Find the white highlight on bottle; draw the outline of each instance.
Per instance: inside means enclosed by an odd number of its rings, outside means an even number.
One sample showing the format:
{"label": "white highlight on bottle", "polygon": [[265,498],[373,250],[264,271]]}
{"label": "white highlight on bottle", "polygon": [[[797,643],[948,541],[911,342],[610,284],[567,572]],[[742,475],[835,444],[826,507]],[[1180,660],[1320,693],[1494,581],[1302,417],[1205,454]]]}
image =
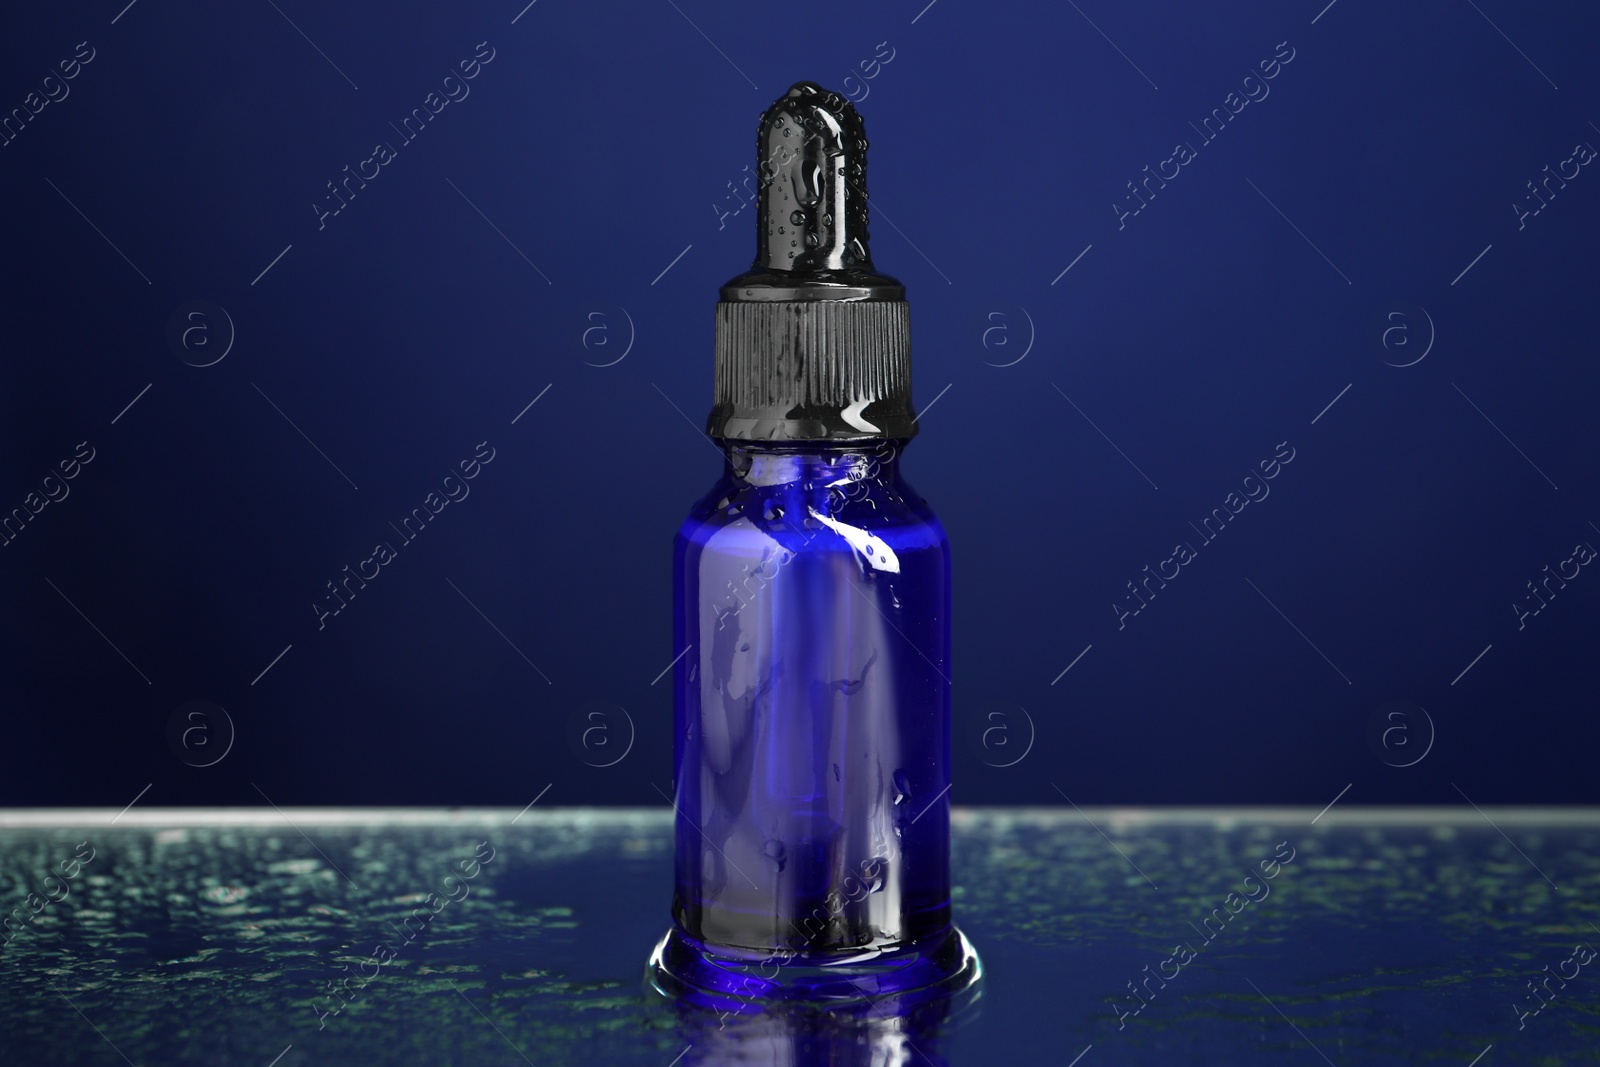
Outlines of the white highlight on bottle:
{"label": "white highlight on bottle", "polygon": [[879,537],[860,528],[842,522],[818,511],[814,508],[808,508],[809,515],[840,535],[851,546],[867,565],[876,570],[894,573],[900,573],[899,560],[890,546]]}

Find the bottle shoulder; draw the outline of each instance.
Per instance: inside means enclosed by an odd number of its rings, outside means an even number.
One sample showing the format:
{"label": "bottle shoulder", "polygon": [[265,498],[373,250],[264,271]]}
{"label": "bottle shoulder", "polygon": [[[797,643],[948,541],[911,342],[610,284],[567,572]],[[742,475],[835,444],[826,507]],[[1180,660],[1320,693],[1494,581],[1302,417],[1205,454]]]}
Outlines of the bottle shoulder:
{"label": "bottle shoulder", "polygon": [[858,552],[875,540],[897,551],[948,550],[948,538],[942,523],[924,499],[899,475],[892,478],[839,484],[793,483],[778,485],[753,485],[724,476],[692,508],[678,529],[678,539],[684,544],[743,554],[774,550]]}

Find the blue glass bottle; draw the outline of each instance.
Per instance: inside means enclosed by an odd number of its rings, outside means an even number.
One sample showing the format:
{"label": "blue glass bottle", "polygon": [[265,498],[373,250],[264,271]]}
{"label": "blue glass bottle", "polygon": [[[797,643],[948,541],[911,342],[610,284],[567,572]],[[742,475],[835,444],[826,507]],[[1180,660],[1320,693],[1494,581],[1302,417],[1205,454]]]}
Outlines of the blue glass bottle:
{"label": "blue glass bottle", "polygon": [[855,108],[836,94],[800,82],[762,118],[761,222],[755,268],[724,286],[717,316],[716,400],[708,431],[725,449],[723,475],[681,526],[674,547],[675,647],[686,650],[675,666],[676,862],[673,927],[651,961],[657,986],[711,1001],[911,1002],[972,984],[979,972],[976,955],[951,922],[949,856],[950,728],[950,566],[948,541],[939,521],[901,475],[900,458],[917,425],[910,408],[909,319],[900,282],[873,271],[866,244],[865,139]]}

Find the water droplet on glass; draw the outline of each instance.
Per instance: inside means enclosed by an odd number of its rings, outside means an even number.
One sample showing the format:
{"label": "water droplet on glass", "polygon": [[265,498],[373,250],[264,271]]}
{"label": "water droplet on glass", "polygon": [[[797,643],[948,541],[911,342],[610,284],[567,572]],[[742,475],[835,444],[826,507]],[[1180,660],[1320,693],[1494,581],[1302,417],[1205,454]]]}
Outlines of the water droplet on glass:
{"label": "water droplet on glass", "polygon": [[229,885],[209,886],[200,891],[200,897],[210,903],[221,905],[231,905],[244,900],[249,896],[248,888]]}
{"label": "water droplet on glass", "polygon": [[804,224],[805,218],[804,213],[799,210],[794,210],[790,216],[790,220],[793,225],[800,226]]}
{"label": "water droplet on glass", "polygon": [[909,799],[910,787],[907,775],[904,770],[896,770],[891,778],[896,794],[893,802],[898,805]]}
{"label": "water droplet on glass", "polygon": [[739,647],[739,652],[744,652],[749,650],[750,646],[749,642],[743,642]]}
{"label": "water droplet on glass", "polygon": [[770,522],[774,522],[782,518],[784,514],[784,510],[782,506],[772,501],[768,501],[765,506],[763,514],[765,519]]}
{"label": "water droplet on glass", "polygon": [[776,863],[777,867],[780,872],[784,869],[786,858],[786,847],[782,841],[774,839],[769,839],[762,845],[762,854],[768,859]]}

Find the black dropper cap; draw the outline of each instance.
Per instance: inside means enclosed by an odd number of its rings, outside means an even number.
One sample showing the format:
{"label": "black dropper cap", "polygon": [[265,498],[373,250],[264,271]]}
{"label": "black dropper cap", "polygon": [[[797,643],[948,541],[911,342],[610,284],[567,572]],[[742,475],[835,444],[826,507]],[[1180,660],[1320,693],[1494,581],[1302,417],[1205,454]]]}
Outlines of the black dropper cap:
{"label": "black dropper cap", "polygon": [[912,437],[916,431],[911,399],[908,304],[900,281],[874,271],[868,246],[865,131],[852,102],[809,81],[795,84],[762,115],[758,135],[759,208],[757,254],[752,270],[723,285],[717,307],[715,341],[715,400],[707,432],[717,438],[758,441],[851,440]]}

